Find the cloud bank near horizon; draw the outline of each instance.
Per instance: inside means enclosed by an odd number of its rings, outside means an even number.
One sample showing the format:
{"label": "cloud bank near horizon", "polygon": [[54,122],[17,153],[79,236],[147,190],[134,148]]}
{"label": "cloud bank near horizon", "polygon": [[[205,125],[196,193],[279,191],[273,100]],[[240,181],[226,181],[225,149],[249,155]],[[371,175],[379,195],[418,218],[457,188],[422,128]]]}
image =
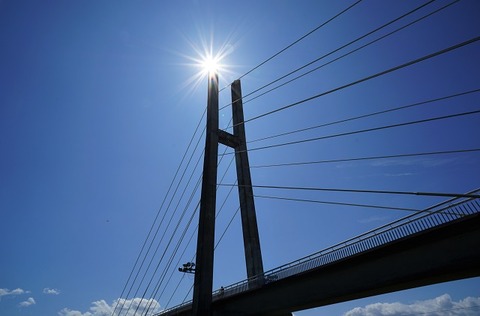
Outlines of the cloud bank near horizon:
{"label": "cloud bank near horizon", "polygon": [[457,302],[452,300],[449,294],[445,294],[433,299],[418,301],[411,304],[404,304],[399,302],[391,303],[378,303],[370,304],[364,307],[357,307],[345,313],[344,316],[382,316],[386,315],[391,316],[424,315],[435,316],[472,316],[479,315],[480,311],[480,297],[468,297]]}
{"label": "cloud bank near horizon", "polygon": [[102,300],[92,302],[89,311],[83,312],[66,308],[62,309],[58,314],[60,316],[111,316],[115,309],[115,315],[122,316],[142,315],[147,309],[149,314],[160,312],[160,305],[155,299],[143,299],[139,298],[129,299],[124,299],[120,298],[113,301],[110,306],[105,300]]}

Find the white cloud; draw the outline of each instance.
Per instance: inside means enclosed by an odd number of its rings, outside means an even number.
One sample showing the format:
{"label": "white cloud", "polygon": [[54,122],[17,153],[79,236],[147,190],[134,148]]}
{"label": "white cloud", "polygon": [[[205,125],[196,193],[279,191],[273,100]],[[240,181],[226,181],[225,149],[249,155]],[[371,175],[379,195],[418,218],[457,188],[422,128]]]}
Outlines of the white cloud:
{"label": "white cloud", "polygon": [[21,302],[19,305],[22,307],[26,307],[36,304],[36,302],[33,297],[29,297],[26,301]]}
{"label": "white cloud", "polygon": [[152,299],[147,299],[135,298],[130,300],[122,299],[118,299],[113,301],[110,306],[105,300],[101,300],[92,302],[91,306],[88,311],[82,313],[81,311],[73,310],[66,308],[62,309],[58,314],[60,316],[108,316],[112,315],[114,310],[118,302],[118,306],[114,314],[120,316],[125,316],[142,315],[149,308],[149,314],[156,313],[160,311],[160,304],[156,300]]}
{"label": "white cloud", "polygon": [[60,291],[58,289],[44,288],[43,291],[44,294],[57,295],[61,294],[60,293]]}
{"label": "white cloud", "polygon": [[29,292],[19,288],[12,290],[10,290],[6,288],[0,288],[0,299],[2,296],[13,295],[19,295],[27,293],[29,293]]}
{"label": "white cloud", "polygon": [[480,297],[468,297],[457,302],[453,301],[448,294],[445,294],[430,300],[418,301],[412,304],[392,303],[377,303],[368,305],[364,307],[357,307],[345,313],[344,316],[398,316],[417,315],[440,316],[470,316],[479,315],[480,311]]}

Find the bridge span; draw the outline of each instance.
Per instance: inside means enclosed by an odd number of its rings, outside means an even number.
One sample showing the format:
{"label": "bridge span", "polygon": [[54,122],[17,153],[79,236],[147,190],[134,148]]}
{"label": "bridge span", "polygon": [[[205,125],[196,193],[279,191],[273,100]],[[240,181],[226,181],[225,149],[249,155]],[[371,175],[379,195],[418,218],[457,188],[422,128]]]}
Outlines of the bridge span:
{"label": "bridge span", "polygon": [[[480,276],[480,205],[478,199],[472,198],[456,198],[418,212],[296,261],[269,271],[260,276],[234,284],[214,292],[212,307],[214,315],[287,315],[292,312],[405,289],[466,278]],[[162,312],[156,315],[192,315],[192,302],[188,302]],[[471,195],[479,194],[476,190]]]}

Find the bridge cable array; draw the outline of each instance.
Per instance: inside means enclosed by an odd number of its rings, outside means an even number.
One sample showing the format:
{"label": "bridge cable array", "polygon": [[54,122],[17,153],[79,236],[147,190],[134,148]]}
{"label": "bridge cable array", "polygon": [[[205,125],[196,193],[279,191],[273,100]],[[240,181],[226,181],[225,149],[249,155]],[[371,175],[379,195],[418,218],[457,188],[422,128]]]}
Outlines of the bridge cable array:
{"label": "bridge cable array", "polygon": [[411,61],[388,69],[377,73],[354,81],[349,83],[324,92],[319,93],[310,97],[282,106],[276,109],[253,117],[237,124],[247,123],[276,113],[313,100],[350,87],[370,80],[390,73],[438,56],[446,53],[460,48],[476,42],[480,40],[480,36],[477,36],[470,39],[430,54],[424,56]]}
{"label": "bridge cable array", "polygon": [[[439,192],[426,192],[404,191],[380,190],[351,189],[337,188],[306,187],[290,186],[264,185],[252,185],[253,188],[268,189],[292,190],[313,191],[324,191],[337,192],[360,193],[385,194],[394,195],[405,195],[428,196],[446,197],[461,198],[480,198],[480,195],[476,194],[451,193]],[[220,183],[219,186],[238,186],[238,184],[232,184]]]}
{"label": "bridge cable array", "polygon": [[304,199],[284,197],[275,196],[259,195],[254,196],[258,198],[271,199],[282,200],[298,202],[304,202],[320,204],[334,205],[349,206],[378,209],[391,210],[404,211],[417,212],[422,211],[419,209],[394,207],[368,204],[350,203],[343,202],[327,201],[323,201],[308,199]]}
{"label": "bridge cable array", "polygon": [[[342,59],[371,45],[413,25],[459,2],[461,0],[455,0],[433,11],[426,14],[421,17],[402,26],[388,33],[366,43],[344,54],[293,78],[266,91],[253,97],[249,98],[252,95],[300,71],[349,46],[357,42],[406,17],[426,6],[434,2],[434,0],[421,5],[406,13],[359,37],[315,59],[260,87],[248,93],[243,96],[243,105],[289,84],[301,78],[311,74],[323,68],[324,67]],[[232,102],[221,107],[220,111],[232,105]]]}
{"label": "bridge cable array", "polygon": [[[351,9],[358,4],[364,0],[359,0],[354,3],[348,7],[321,24],[310,31],[282,49],[268,58],[257,65],[239,77],[238,79],[241,79],[254,71],[281,54],[301,41],[326,25],[342,15]],[[219,90],[221,91],[227,88],[228,86],[221,89]]]}
{"label": "bridge cable array", "polygon": [[333,138],[346,136],[383,130],[393,128],[406,126],[447,119],[478,114],[480,113],[480,110],[471,111],[458,113],[436,117],[419,120],[400,123],[381,126],[371,128],[340,133],[334,134],[315,137],[311,138],[288,142],[258,147],[253,148],[248,150],[249,152],[267,149],[273,148],[293,145],[310,142]]}
{"label": "bridge cable array", "polygon": [[[118,308],[120,308],[118,314],[119,316],[123,309],[124,309],[125,301],[124,299],[120,307],[120,300],[124,295],[128,298],[135,282],[151,249],[159,229],[162,224],[164,219],[166,215],[166,211],[158,226],[157,221],[174,184],[194,140],[196,135],[199,130],[202,120],[206,113],[204,110],[202,117],[196,127],[183,156],[176,170],[173,178],[165,195],[160,207],[157,212],[153,222],[137,257],[134,264],[120,295],[112,312],[112,316],[114,316]],[[138,265],[139,261],[142,255],[156,225],[157,224],[157,228],[152,238],[147,250],[146,250],[141,263],[139,267]],[[137,269],[134,279],[131,284],[127,293],[125,292],[132,277],[135,272]],[[191,161],[193,154],[193,152],[188,160]],[[188,169],[188,163],[187,165],[184,172]],[[198,147],[199,141],[198,140],[197,145]]]}
{"label": "bridge cable array", "polygon": [[467,91],[453,94],[424,101],[416,102],[415,103],[373,112],[357,116],[347,118],[330,122],[308,127],[295,130],[257,139],[249,141],[250,144],[256,142],[267,140],[275,138],[313,130],[316,129],[339,124],[342,123],[350,122],[362,119],[369,118],[379,115],[394,112],[432,103],[470,94],[480,92],[480,88],[476,89]]}
{"label": "bridge cable array", "polygon": [[264,168],[292,166],[319,164],[337,163],[344,162],[362,161],[369,160],[389,159],[411,157],[417,157],[435,155],[443,155],[450,154],[465,153],[480,152],[480,148],[475,148],[473,149],[450,150],[446,151],[427,152],[417,153],[401,154],[391,155],[375,156],[365,157],[343,158],[336,159],[299,162],[281,163],[276,164],[260,165],[254,165],[250,168]]}

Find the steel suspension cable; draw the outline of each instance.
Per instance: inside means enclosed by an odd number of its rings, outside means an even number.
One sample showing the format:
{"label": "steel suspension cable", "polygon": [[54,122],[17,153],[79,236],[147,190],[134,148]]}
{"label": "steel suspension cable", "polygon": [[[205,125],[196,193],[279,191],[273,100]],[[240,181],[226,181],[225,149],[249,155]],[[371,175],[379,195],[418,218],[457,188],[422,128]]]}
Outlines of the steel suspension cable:
{"label": "steel suspension cable", "polygon": [[254,166],[250,166],[250,168],[265,168],[274,167],[295,166],[316,164],[333,163],[361,161],[369,160],[388,159],[396,158],[415,157],[433,155],[452,154],[456,153],[460,153],[479,152],[480,148],[476,148],[472,149],[468,149],[454,150],[442,151],[428,152],[418,153],[402,154],[392,155],[376,156],[364,157],[348,158],[338,159],[324,160],[304,162],[281,163],[277,164],[262,165]]}
{"label": "steel suspension cable", "polygon": [[[190,237],[190,238],[187,244],[182,253],[179,257],[180,258],[177,262],[177,266],[179,264],[186,251],[188,246],[191,242],[198,228],[198,224],[197,226]],[[219,216],[224,207],[226,202],[234,188],[233,186],[232,186],[229,191],[222,204],[216,216],[217,217]],[[184,276],[182,276],[174,290],[165,307],[166,308],[168,307],[172,299],[184,278]],[[226,231],[230,225],[230,222],[222,234],[221,240]],[[173,273],[172,272],[171,276],[167,282],[167,285],[173,275]],[[163,290],[159,297],[159,301],[163,294]],[[192,262],[195,255],[194,255],[190,262]],[[218,246],[219,242],[218,242],[214,249]]]}
{"label": "steel suspension cable", "polygon": [[[231,166],[234,159],[234,157],[232,157],[220,181],[222,182]],[[197,226],[191,236],[185,248],[180,257],[182,257],[188,246],[193,238],[195,233],[198,228],[198,223]],[[226,201],[232,190],[233,189],[231,189],[224,202],[217,213],[216,217],[220,214]],[[154,296],[155,297],[157,296],[159,287],[160,285],[158,282],[157,284]],[[163,270],[162,275],[166,274],[168,269],[168,268]],[[224,155],[223,154],[218,164],[219,165],[221,164]],[[198,184],[197,185],[201,182],[201,175],[198,180]],[[167,282],[168,284],[170,280],[172,276],[172,274]],[[228,148],[225,148],[224,153],[225,153]],[[177,242],[178,247],[181,246]],[[198,208],[198,205],[195,211],[196,212]],[[160,296],[163,295],[163,290],[161,294]],[[180,285],[177,285],[177,289],[178,287]]]}
{"label": "steel suspension cable", "polygon": [[471,111],[459,113],[448,115],[425,119],[407,122],[376,127],[348,132],[340,133],[306,139],[276,144],[253,148],[247,151],[255,151],[274,148],[304,143],[345,136],[382,130],[388,129],[429,122],[446,119],[463,116],[471,115],[480,113],[480,110],[474,110],[476,111]]}
{"label": "steel suspension cable", "polygon": [[388,69],[341,86],[312,96],[289,104],[276,109],[251,118],[238,123],[237,124],[242,124],[256,120],[290,108],[321,97],[344,89],[358,84],[381,76],[418,63],[438,56],[471,44],[480,40],[480,36],[476,36],[476,37],[441,50],[424,56],[400,65]]}
{"label": "steel suspension cable", "polygon": [[[194,238],[198,228],[198,223],[195,229],[190,236],[190,237],[185,246],[184,249],[180,255],[176,265],[177,266],[179,265],[188,247]],[[169,306],[170,302],[175,294],[184,278],[185,274],[183,274],[182,277],[177,284],[171,296],[165,305],[165,309]],[[200,202],[199,200],[196,210],[195,208],[195,213],[198,212],[199,206],[200,206]],[[169,283],[174,274],[172,273],[170,278],[167,282],[167,284]],[[160,301],[161,298],[164,292],[163,290],[158,299]],[[189,261],[192,263],[193,259]]]}
{"label": "steel suspension cable", "polygon": [[[301,37],[290,44],[273,55],[262,62],[245,73],[237,79],[241,79],[265,64],[279,55],[293,46],[318,30],[346,12],[361,2],[363,0],[359,0],[354,3],[331,18],[321,24]],[[218,91],[221,91],[228,87],[228,86],[223,88]]]}
{"label": "steel suspension cable", "polygon": [[[238,212],[239,207],[230,220],[228,224],[221,235],[214,248],[214,250],[217,248],[230,226],[234,218]],[[168,301],[166,305],[166,307],[168,306],[184,278],[183,275],[182,277],[177,284],[174,291]],[[217,217],[220,213],[223,208],[224,205],[230,194],[234,188],[234,186],[232,186],[219,211],[216,216]],[[198,228],[198,224],[195,230],[192,234],[190,238],[188,243],[190,243],[194,236],[194,235]],[[183,302],[187,299],[186,298],[190,293],[193,287],[193,284],[192,286],[187,294],[184,299]],[[192,263],[196,255],[195,253],[190,261]],[[180,257],[182,257],[185,252],[186,248],[185,247],[184,251]],[[178,266],[178,261],[177,264]]]}
{"label": "steel suspension cable", "polygon": [[[156,297],[166,275],[177,253],[180,246],[183,241],[184,237],[190,226],[194,216],[199,208],[200,202],[198,202],[196,207],[184,230],[173,251],[169,259],[165,268],[161,271],[161,276],[156,284],[152,293],[152,298]],[[155,275],[172,241],[174,236],[175,236],[181,222],[180,218],[168,244],[165,249],[161,258],[156,267],[154,274]],[[184,209],[182,215],[182,219],[189,206],[201,183],[202,176],[200,176],[187,204]],[[150,285],[153,280],[153,275],[145,291],[146,292]],[[200,156],[197,162],[195,170],[201,160],[202,156]],[[228,167],[222,178],[222,182],[227,171],[231,164],[231,161]],[[193,237],[193,235],[186,246],[187,248]],[[151,301],[149,305],[146,314],[151,306]],[[221,160],[217,163],[220,164]],[[190,176],[189,183],[191,179]],[[142,300],[144,297],[142,295]]]}
{"label": "steel suspension cable", "polygon": [[[178,265],[186,250],[194,236],[195,233],[198,228],[198,225],[197,225],[184,249],[182,253],[179,257],[179,259],[176,265]],[[221,212],[226,202],[230,195],[233,189],[232,187],[224,200],[223,204],[220,207],[216,215],[216,218]],[[234,160],[234,157],[232,157],[220,181],[223,181]],[[173,273],[172,273],[167,281],[167,285],[165,285],[164,289],[158,298],[159,301],[164,292],[173,275]],[[158,289],[154,295],[154,297],[157,297],[157,295]],[[167,272],[164,268],[164,272],[162,272],[162,275]],[[195,211],[195,213],[198,209],[198,204]],[[201,179],[200,177],[199,181],[200,183]],[[159,287],[158,283],[156,287]],[[220,160],[219,165],[221,162]],[[180,246],[179,244],[178,247]],[[178,289],[178,284],[177,287]]]}
{"label": "steel suspension cable", "polygon": [[[140,289],[147,274],[149,270],[157,252],[174,217],[190,183],[195,172],[201,160],[202,155],[200,155],[189,178],[173,212],[168,223],[161,237],[146,269],[134,295],[134,298]],[[142,262],[142,266],[152,246],[161,226],[165,220],[166,216],[182,182],[187,170],[191,163],[193,158],[193,153],[197,150],[200,140],[205,132],[205,128],[204,128],[198,140],[191,156],[185,168],[170,200],[166,210],[151,242],[148,250]],[[206,109],[203,113],[199,123],[198,123],[197,127],[197,131],[206,113]],[[162,260],[169,246],[167,245],[162,256]],[[140,272],[141,267],[137,272],[134,283]],[[141,296],[140,304],[145,299],[144,295]],[[193,194],[197,191],[198,185],[194,190]],[[127,310],[127,315],[131,307],[130,305]],[[147,291],[150,284],[151,280],[145,291]],[[130,291],[132,289],[134,284],[132,283]],[[139,304],[136,309],[138,312]],[[180,225],[179,221],[176,226]]]}
{"label": "steel suspension cable", "polygon": [[441,97],[437,98],[406,105],[385,110],[379,111],[374,112],[362,115],[339,120],[309,127],[295,130],[257,139],[248,142],[251,143],[261,141],[294,134],[334,125],[353,121],[365,118],[397,111],[419,106],[461,96],[469,94],[474,93],[480,92],[480,88],[476,89]]}
{"label": "steel suspension cable", "polygon": [[[234,219],[238,213],[240,209],[240,207],[239,206],[231,218],[229,222],[224,230],[221,235],[221,236],[215,245],[214,249],[216,249],[219,245],[227,231],[231,225]],[[194,285],[192,283],[192,285],[184,298],[182,302],[182,304],[186,301],[193,288]],[[178,284],[177,287],[178,289]],[[193,259],[192,260],[193,262]],[[183,277],[182,278],[183,280]],[[169,301],[170,303],[170,300]]]}
{"label": "steel suspension cable", "polygon": [[[174,217],[178,210],[179,205],[182,200],[191,181],[195,171],[198,167],[202,157],[200,155],[192,172],[174,210],[173,211],[154,252],[142,277],[135,292],[134,296],[136,296],[142,285],[154,260],[157,253],[160,248]],[[187,170],[185,169],[180,181],[178,183],[174,193],[169,203],[162,219],[162,224],[165,218],[178,190],[185,174]],[[161,257],[160,261],[162,261],[165,254],[168,249],[169,245],[166,246],[163,253]],[[161,225],[159,225],[155,234],[154,238],[156,237],[160,229]],[[192,155],[187,165],[187,168],[190,163],[193,156]],[[142,302],[145,296],[143,295],[140,302]],[[152,239],[151,245],[153,245],[154,239]],[[145,291],[147,291],[151,281],[150,282]],[[127,314],[130,309],[130,306],[127,310]],[[194,190],[194,194],[195,193],[198,187]],[[198,146],[199,141],[196,145]],[[180,224],[178,222],[177,226]],[[137,308],[138,311],[138,305]]]}
{"label": "steel suspension cable", "polygon": [[219,239],[216,244],[214,248],[216,251],[216,249],[219,245],[223,239],[223,238],[231,225],[234,219],[237,215],[240,210],[240,206],[239,206],[231,218],[226,227],[219,238]]}
{"label": "steel suspension cable", "polygon": [[295,81],[316,71],[339,60],[344,58],[383,39],[388,37],[399,31],[404,29],[444,9],[451,5],[461,0],[455,0],[455,1],[440,8],[416,20],[409,23],[404,26],[397,29],[380,37],[365,44],[342,55],[330,61],[316,67],[283,83],[272,88],[262,93],[244,101],[244,105],[245,104],[267,94],[280,88]]}
{"label": "steel suspension cable", "polygon": [[[426,3],[379,27],[351,41],[332,51],[317,58],[298,68],[266,84],[243,96],[244,99],[268,87],[277,82],[282,80],[299,71],[309,66],[314,64],[323,59],[349,46],[382,29],[430,4],[437,0],[432,0]],[[411,22],[399,28],[365,44],[324,64],[302,74],[263,93],[249,99],[244,100],[243,103],[245,104],[253,100],[277,89],[298,79],[316,71],[325,66],[341,59],[372,44],[414,24],[460,1],[461,0],[456,0]],[[222,110],[233,103],[230,103],[220,108]]]}
{"label": "steel suspension cable", "polygon": [[[305,187],[285,186],[263,185],[252,185],[251,188],[269,189],[292,190],[315,191],[339,192],[354,193],[365,193],[380,194],[403,195],[430,196],[439,197],[467,198],[480,198],[480,194],[475,194],[469,193],[465,194],[455,193],[424,192],[397,191],[379,190],[372,190],[352,189],[330,188]],[[218,184],[221,186],[240,186],[237,184]]]}
{"label": "steel suspension cable", "polygon": [[[144,272],[143,276],[133,296],[136,297],[150,268],[152,263],[159,248],[162,242],[175,214],[178,209],[178,205],[183,197],[190,182],[194,172],[198,166],[201,156],[200,156],[194,169],[185,187],[178,203],[167,225],[161,238],[156,247],[153,255],[152,255],[147,267]],[[161,226],[167,214],[171,204],[176,194],[181,182],[190,163],[193,156],[192,154],[186,167],[171,199],[167,208],[167,211],[165,212],[152,240],[145,256],[132,284],[127,297],[132,289],[137,278],[145,261],[158,233]],[[128,308],[126,313],[128,313],[131,307],[131,304]],[[144,300],[144,296],[142,296],[140,303]],[[163,251],[166,252],[168,247]],[[138,311],[139,306],[137,306]]]}
{"label": "steel suspension cable", "polygon": [[[152,282],[154,277],[158,270],[163,260],[166,255],[167,251],[172,243],[175,236],[185,215],[194,196],[199,187],[201,182],[199,181],[198,181],[194,190],[191,194],[190,198],[181,215],[179,220],[178,220],[173,232],[170,237],[164,251],[163,252],[148,283],[142,295],[141,302],[143,301]],[[140,305],[139,303],[134,313],[135,316],[137,312]],[[195,213],[192,213],[192,216],[190,220],[191,221]]]}
{"label": "steel suspension cable", "polygon": [[[174,249],[158,281],[153,290],[151,297],[154,298],[156,297],[160,288],[173,261],[181,245],[195,216],[196,212],[197,209],[200,204],[200,202],[198,202],[197,206],[192,213]],[[147,315],[151,307],[151,303],[150,303],[144,315]],[[198,186],[201,185],[199,181]],[[187,206],[185,209],[189,208]],[[192,194],[192,198],[193,200],[193,196]]]}
{"label": "steel suspension cable", "polygon": [[[143,252],[153,230],[157,221],[161,211],[174,184],[183,163],[188,153],[198,131],[201,123],[207,111],[204,111],[202,116],[199,121],[191,138],[184,153],[179,165],[176,170],[173,178],[159,208],[145,240],[137,257],[135,261],[134,266],[131,271],[129,275],[122,291],[119,298],[116,303],[115,307],[112,312],[112,316],[114,316],[119,304],[120,299],[125,293],[125,291],[136,268],[140,258]],[[152,242],[149,247],[135,277],[134,281],[132,282],[132,286],[127,293],[126,298],[127,299],[140,270],[141,270],[145,259],[148,255],[148,253],[155,237],[153,237]],[[121,308],[119,314],[123,309],[125,301],[124,300]],[[162,222],[158,225],[161,226]],[[192,154],[193,156],[193,152],[196,150],[193,150]],[[188,164],[187,166],[184,168],[188,168]]]}
{"label": "steel suspension cable", "polygon": [[330,201],[323,201],[308,199],[304,199],[284,197],[275,196],[259,195],[255,195],[255,197],[267,199],[286,200],[286,201],[303,202],[333,205],[346,206],[350,206],[368,208],[383,209],[387,210],[406,211],[417,212],[421,210],[419,209],[405,208],[393,207],[377,205],[366,204],[350,203]]}

